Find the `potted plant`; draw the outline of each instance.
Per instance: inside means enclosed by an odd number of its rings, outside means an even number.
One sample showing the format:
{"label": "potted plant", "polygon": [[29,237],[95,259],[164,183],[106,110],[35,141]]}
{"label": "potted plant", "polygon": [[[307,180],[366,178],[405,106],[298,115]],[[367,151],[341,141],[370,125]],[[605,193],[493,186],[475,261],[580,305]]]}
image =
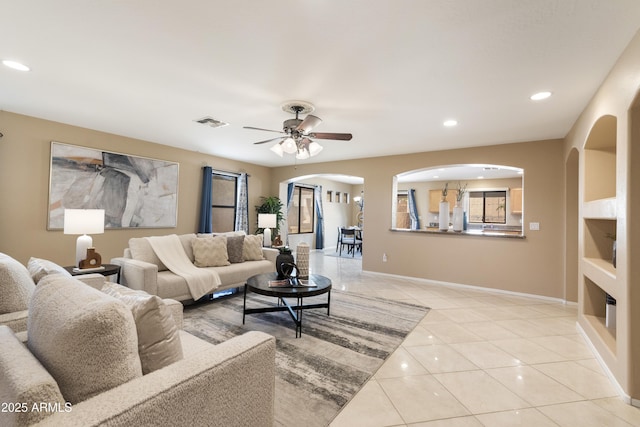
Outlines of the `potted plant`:
{"label": "potted plant", "polygon": [[[275,230],[273,230],[272,236],[279,236],[280,224],[284,217],[282,210],[283,204],[279,198],[275,196],[270,196],[266,197],[262,196],[261,199],[261,204],[256,206],[255,207],[257,214],[265,213],[270,214],[276,214],[276,225]],[[264,232],[264,228],[257,228],[256,234],[260,234]],[[256,224],[257,222],[257,216],[256,214]]]}

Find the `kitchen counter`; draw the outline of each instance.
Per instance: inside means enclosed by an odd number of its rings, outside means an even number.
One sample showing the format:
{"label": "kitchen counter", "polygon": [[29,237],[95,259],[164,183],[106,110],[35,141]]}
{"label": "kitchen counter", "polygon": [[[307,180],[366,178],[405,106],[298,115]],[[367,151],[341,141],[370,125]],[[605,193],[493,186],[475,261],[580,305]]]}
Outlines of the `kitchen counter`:
{"label": "kitchen counter", "polygon": [[524,239],[525,238],[524,234],[520,231],[492,229],[474,229],[458,232],[453,231],[451,228],[447,231],[443,231],[436,228],[430,228],[416,230],[394,228],[390,231],[399,232],[422,233],[429,234],[450,235],[455,236],[480,236],[487,237],[510,238]]}

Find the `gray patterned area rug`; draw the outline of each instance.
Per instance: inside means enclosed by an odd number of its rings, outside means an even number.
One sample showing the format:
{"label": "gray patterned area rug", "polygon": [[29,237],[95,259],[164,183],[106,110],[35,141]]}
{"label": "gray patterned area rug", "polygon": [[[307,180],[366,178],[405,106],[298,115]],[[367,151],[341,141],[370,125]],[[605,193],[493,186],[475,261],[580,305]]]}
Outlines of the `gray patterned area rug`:
{"label": "gray patterned area rug", "polygon": [[[184,329],[196,336],[215,344],[251,330],[263,331],[276,337],[277,348],[276,363],[276,388],[275,417],[277,426],[327,426],[340,411],[424,317],[429,310],[425,307],[389,300],[332,290],[330,316],[325,309],[305,310],[303,314],[302,338],[295,339],[295,325],[287,312],[250,314],[246,316],[246,324],[242,326],[243,293],[210,302],[184,308]],[[247,298],[247,307],[254,308],[277,304],[276,298],[250,293]],[[304,304],[326,302],[327,294],[305,299]]]}

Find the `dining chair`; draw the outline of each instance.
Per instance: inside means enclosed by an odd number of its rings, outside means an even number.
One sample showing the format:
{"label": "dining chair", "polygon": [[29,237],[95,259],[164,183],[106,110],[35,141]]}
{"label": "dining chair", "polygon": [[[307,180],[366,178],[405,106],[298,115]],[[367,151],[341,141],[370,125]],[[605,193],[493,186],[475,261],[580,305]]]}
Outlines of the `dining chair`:
{"label": "dining chair", "polygon": [[347,253],[351,253],[354,258],[356,250],[362,251],[362,240],[357,238],[357,230],[352,228],[346,228],[342,227],[340,231],[339,253],[341,257],[342,251],[344,246],[347,246]]}

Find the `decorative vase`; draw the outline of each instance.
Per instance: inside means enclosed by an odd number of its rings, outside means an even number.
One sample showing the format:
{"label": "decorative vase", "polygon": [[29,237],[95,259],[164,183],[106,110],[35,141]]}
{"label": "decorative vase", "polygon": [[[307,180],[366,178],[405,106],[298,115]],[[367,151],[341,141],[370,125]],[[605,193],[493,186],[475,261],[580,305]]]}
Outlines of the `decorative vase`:
{"label": "decorative vase", "polygon": [[464,208],[461,206],[455,206],[453,209],[453,231],[460,232],[463,230],[464,224]]}
{"label": "decorative vase", "polygon": [[296,248],[296,256],[297,260],[296,264],[298,269],[299,278],[306,279],[309,275],[309,255],[310,249],[308,244],[302,241]]}
{"label": "decorative vase", "polygon": [[282,248],[279,255],[277,255],[276,260],[276,271],[279,279],[284,279],[291,272],[286,273],[283,269],[283,264],[293,264],[295,260],[289,248]]}
{"label": "decorative vase", "polygon": [[448,231],[449,227],[449,207],[450,205],[448,201],[441,201],[439,207],[439,230],[444,231]]}

